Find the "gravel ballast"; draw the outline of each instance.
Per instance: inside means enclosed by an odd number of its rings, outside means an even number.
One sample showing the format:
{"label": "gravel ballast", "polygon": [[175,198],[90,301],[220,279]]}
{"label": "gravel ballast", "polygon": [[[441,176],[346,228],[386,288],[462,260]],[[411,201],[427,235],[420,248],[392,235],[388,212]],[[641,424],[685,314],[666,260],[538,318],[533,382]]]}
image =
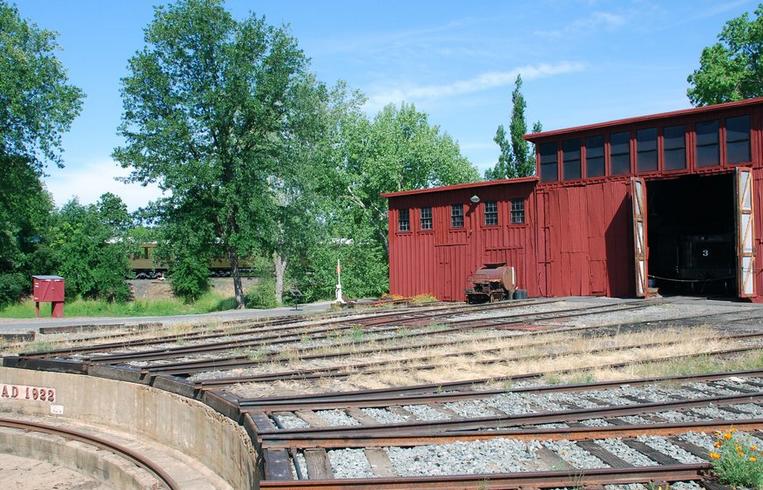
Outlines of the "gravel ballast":
{"label": "gravel ballast", "polygon": [[335,478],[369,478],[374,476],[373,472],[363,450],[364,449],[340,449],[328,451],[328,456],[332,469]]}
{"label": "gravel ballast", "polygon": [[443,445],[418,446],[409,448],[391,447],[386,450],[394,468],[400,476],[429,476],[465,474],[496,473],[526,471],[525,464],[535,458],[535,450],[540,446],[536,441],[526,442],[504,439],[496,439],[487,441],[461,442]]}

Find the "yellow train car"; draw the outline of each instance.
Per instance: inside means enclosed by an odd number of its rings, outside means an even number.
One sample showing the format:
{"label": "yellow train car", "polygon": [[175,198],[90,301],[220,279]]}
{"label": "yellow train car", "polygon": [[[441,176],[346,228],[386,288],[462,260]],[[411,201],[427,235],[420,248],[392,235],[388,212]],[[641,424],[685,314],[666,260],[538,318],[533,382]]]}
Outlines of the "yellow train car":
{"label": "yellow train car", "polygon": [[[168,270],[168,266],[157,260],[155,256],[156,242],[148,242],[139,244],[139,249],[137,253],[132,254],[129,260],[130,267],[136,279],[159,279],[164,277]],[[230,277],[231,274],[230,265],[227,259],[223,257],[216,257],[211,259],[208,265],[211,277]],[[251,263],[245,259],[241,261],[240,267],[243,273],[248,273],[251,269]]]}

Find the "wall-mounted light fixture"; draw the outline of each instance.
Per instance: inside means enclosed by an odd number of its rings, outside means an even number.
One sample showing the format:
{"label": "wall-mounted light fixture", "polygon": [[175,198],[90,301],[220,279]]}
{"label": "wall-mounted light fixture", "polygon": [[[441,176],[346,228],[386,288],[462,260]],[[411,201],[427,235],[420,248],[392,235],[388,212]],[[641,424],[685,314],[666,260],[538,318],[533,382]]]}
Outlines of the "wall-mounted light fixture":
{"label": "wall-mounted light fixture", "polygon": [[470,199],[470,201],[474,204],[476,204],[480,202],[480,200],[479,196],[475,194]]}

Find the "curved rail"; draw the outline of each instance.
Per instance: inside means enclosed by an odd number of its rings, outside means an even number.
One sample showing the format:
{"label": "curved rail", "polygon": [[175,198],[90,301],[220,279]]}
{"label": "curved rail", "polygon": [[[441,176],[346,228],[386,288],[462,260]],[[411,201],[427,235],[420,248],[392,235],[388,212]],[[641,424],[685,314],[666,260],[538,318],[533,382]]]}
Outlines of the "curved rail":
{"label": "curved rail", "polygon": [[72,429],[57,427],[37,422],[16,420],[7,418],[0,418],[0,427],[11,428],[57,435],[71,440],[75,440],[113,452],[124,458],[129,460],[151,473],[170,490],[177,490],[181,488],[175,480],[166,472],[160,467],[139,453],[119,444]]}

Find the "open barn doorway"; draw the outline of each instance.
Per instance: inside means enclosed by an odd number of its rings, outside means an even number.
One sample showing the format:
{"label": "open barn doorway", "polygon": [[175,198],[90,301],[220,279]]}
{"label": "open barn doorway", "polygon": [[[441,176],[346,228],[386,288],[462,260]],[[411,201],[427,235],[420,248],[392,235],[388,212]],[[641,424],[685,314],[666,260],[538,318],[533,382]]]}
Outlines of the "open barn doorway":
{"label": "open barn doorway", "polygon": [[670,294],[733,297],[738,296],[737,263],[737,237],[735,187],[734,173],[708,176],[684,176],[673,179],[646,182],[648,207],[647,229],[649,285],[657,288],[662,296]]}

